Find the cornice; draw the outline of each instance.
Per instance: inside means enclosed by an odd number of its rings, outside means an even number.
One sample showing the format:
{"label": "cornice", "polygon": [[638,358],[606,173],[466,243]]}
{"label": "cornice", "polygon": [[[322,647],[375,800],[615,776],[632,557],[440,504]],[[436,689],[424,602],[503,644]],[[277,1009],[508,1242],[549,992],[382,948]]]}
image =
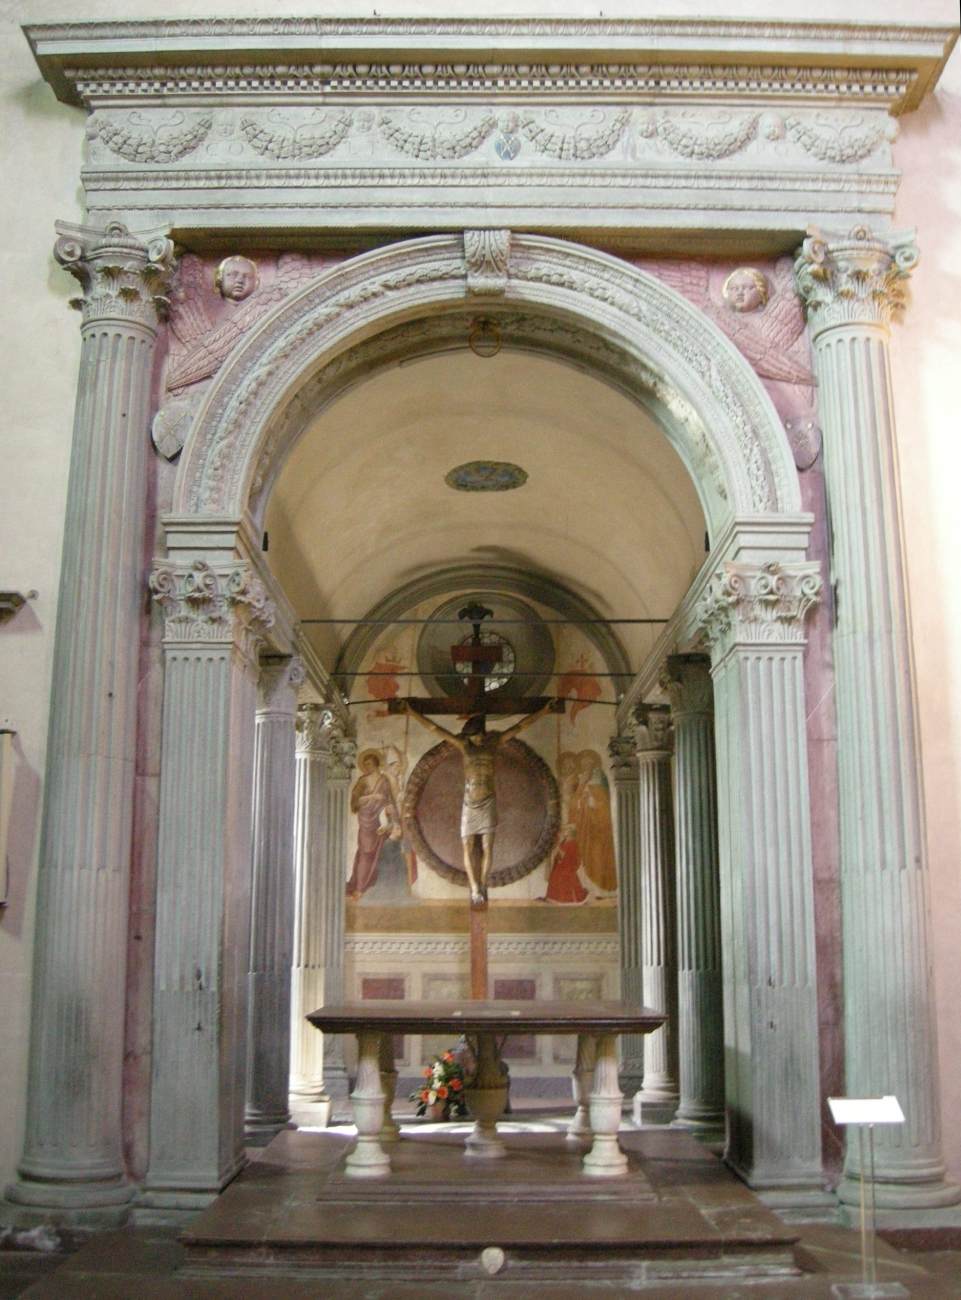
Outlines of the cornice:
{"label": "cornice", "polygon": [[83,103],[81,83],[112,84],[119,93],[143,94],[160,70],[192,70],[181,91],[189,94],[191,79],[219,69],[221,99],[234,83],[263,84],[273,78],[286,95],[304,78],[306,91],[427,94],[463,93],[467,84],[489,94],[501,85],[513,94],[526,83],[531,93],[605,93],[623,93],[716,95],[723,88],[736,95],[773,93],[802,98],[844,94],[847,85],[861,94],[873,84],[897,112],[915,109],[937,80],[958,34],[951,25],[930,25],[705,19],[329,19],[307,18],[201,19],[28,25],[24,30],[43,74],[63,102]]}

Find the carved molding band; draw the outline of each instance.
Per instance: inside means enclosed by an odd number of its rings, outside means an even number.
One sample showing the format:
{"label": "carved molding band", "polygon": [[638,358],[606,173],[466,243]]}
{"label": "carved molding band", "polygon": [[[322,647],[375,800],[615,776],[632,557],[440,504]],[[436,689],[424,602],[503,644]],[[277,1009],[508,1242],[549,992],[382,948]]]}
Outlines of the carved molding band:
{"label": "carved molding band", "polygon": [[711,646],[723,653],[734,645],[804,644],[804,621],[819,599],[823,587],[818,563],[781,564],[772,561],[760,566],[727,563],[714,575],[697,610],[697,617]]}
{"label": "carved molding band", "polygon": [[172,242],[163,235],[146,236],[146,243],[120,222],[112,222],[101,229],[56,222],[58,237],[54,250],[55,259],[80,282],[84,291],[82,296],[71,300],[71,305],[82,311],[84,325],[112,321],[138,325],[154,330],[167,302],[166,293],[173,270],[174,250]]}
{"label": "carved molding band", "polygon": [[823,234],[815,229],[805,241],[794,266],[798,291],[805,304],[813,337],[834,326],[864,324],[887,324],[904,305],[906,281],[920,258],[913,231],[896,233],[887,238],[875,236],[867,227],[857,226],[846,236]]}
{"label": "carved molding band", "polygon": [[274,624],[274,608],[261,581],[255,577],[251,565],[244,561],[230,561],[214,564],[199,560],[184,564],[161,560],[156,562],[148,580],[150,589],[164,613],[164,640],[166,644],[189,643],[222,644],[236,643],[249,659],[254,659],[263,635]]}

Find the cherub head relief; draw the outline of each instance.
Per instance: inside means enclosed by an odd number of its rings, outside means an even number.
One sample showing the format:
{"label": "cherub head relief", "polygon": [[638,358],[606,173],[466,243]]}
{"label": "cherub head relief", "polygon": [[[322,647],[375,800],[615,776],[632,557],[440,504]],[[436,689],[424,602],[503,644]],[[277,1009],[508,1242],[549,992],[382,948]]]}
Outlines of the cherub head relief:
{"label": "cherub head relief", "polygon": [[732,310],[739,313],[753,312],[767,305],[769,294],[768,282],[763,273],[753,268],[742,267],[735,270],[727,277],[722,288],[722,295],[725,301]]}
{"label": "cherub head relief", "polygon": [[250,259],[241,255],[233,255],[224,259],[219,265],[215,274],[215,285],[218,291],[225,300],[233,302],[241,302],[251,295],[259,286],[259,278],[256,264]]}

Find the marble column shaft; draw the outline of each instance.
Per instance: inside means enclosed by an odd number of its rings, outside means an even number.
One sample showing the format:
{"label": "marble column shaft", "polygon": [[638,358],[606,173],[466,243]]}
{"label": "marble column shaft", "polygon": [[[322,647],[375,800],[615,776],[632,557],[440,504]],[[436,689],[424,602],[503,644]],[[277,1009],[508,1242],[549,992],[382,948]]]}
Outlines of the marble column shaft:
{"label": "marble column shaft", "polygon": [[329,901],[325,887],[326,775],[329,760],[332,714],[320,703],[308,703],[299,707],[296,726],[296,763],[294,853],[295,885],[294,940],[292,962],[290,1031],[292,1048],[290,1078],[290,1104],[327,1101],[323,1079],[323,1035],[306,1020],[306,1015],[324,1004],[324,958],[326,919]]}
{"label": "marble column shaft", "polygon": [[717,829],[717,801],[712,688],[708,657],[699,654],[671,656],[662,683],[670,698],[675,740],[675,817],[678,925],[678,1025],[680,1098],[674,1124],[711,1134],[724,1126],[723,1030]]}
{"label": "marble column shaft", "polygon": [[293,848],[295,782],[295,722],[298,686],[304,681],[304,666],[299,658],[273,657],[262,660],[255,725],[253,792],[251,939],[248,983],[247,1084],[245,1126],[248,1136],[263,1137],[275,1134],[289,1122],[288,1100],[290,1060],[291,972],[294,918],[294,871]]}
{"label": "marble column shaft", "polygon": [[[641,960],[641,903],[638,786],[638,775],[633,736],[614,736],[609,743],[615,800],[615,837],[618,889],[618,913],[620,950],[621,998],[636,1004],[643,1004]],[[623,1035],[620,1044],[621,1068],[621,1088],[630,1096],[640,1088],[644,1070],[643,1035]]]}
{"label": "marble column shaft", "polygon": [[[903,304],[905,281],[919,258],[912,234],[898,234],[881,239],[858,227],[846,236],[813,236],[806,241],[796,263],[798,289],[806,304],[818,380],[832,546],[831,559],[836,621],[833,642],[837,690],[839,802],[845,1009],[846,1091],[853,1096],[896,1094],[907,1124],[875,1131],[875,1198],[879,1207],[924,1209],[958,1202],[961,1189],[946,1181],[942,1151],[936,1030],[930,967],[927,870],[919,744],[889,356],[889,322]],[[849,1141],[840,1199],[856,1204],[860,1174],[857,1141]]]}
{"label": "marble column shaft", "polygon": [[718,769],[724,773],[719,814],[720,874],[723,938],[725,1081],[728,1122],[726,1159],[751,1186],[819,1193],[822,1179],[814,900],[803,661],[805,618],[818,599],[822,583],[817,563],[772,564],[726,564],[712,579],[698,612],[712,648]]}
{"label": "marble column shaft", "polygon": [[158,302],[173,261],[171,241],[161,238],[146,245],[117,222],[99,230],[58,224],[57,260],[81,282],[82,342],[69,477],[53,671],[40,854],[25,1144],[17,1182],[7,1192],[12,1201],[56,1211],[62,1220],[92,1212],[99,1223],[121,1216],[132,1192],[125,1182],[121,1130],[121,1108],[128,887],[131,846],[150,388]]}
{"label": "marble column shaft", "polygon": [[639,782],[640,844],[641,950],[643,1004],[668,1015],[666,1023],[654,1033],[644,1036],[644,1066],[643,1087],[638,1100],[641,1106],[656,1107],[655,1113],[672,1109],[679,1099],[678,1076],[678,993],[676,866],[673,797],[671,773],[673,743],[669,711],[651,706],[640,706],[636,739]]}
{"label": "marble column shaft", "polygon": [[165,662],[158,854],[153,1056],[149,1162],[142,1204],[159,1209],[193,1209],[208,1202],[242,1166],[246,1072],[247,981],[250,947],[251,824],[254,729],[261,638],[273,620],[273,608],[247,562],[220,558],[214,561],[157,561],[150,584],[165,614],[164,657]]}

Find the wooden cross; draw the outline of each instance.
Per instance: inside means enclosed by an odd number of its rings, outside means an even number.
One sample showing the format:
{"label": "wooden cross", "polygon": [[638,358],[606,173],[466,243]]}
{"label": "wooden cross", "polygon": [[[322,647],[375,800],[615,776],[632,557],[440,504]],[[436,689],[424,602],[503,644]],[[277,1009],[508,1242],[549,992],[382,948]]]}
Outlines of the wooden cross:
{"label": "wooden cross", "polygon": [[[411,705],[418,714],[456,715],[469,718],[496,716],[532,715],[544,711],[564,713],[565,701],[548,697],[508,696],[486,690],[487,680],[494,672],[502,653],[497,643],[483,642],[481,628],[483,620],[492,616],[492,611],[475,603],[459,611],[459,618],[472,623],[471,640],[451,647],[451,656],[455,669],[468,664],[464,692],[458,696],[424,697],[388,701],[388,712],[393,713],[405,712]],[[469,910],[470,926],[470,986],[472,999],[486,999],[488,995],[488,901],[485,889],[481,899],[472,899]]]}

